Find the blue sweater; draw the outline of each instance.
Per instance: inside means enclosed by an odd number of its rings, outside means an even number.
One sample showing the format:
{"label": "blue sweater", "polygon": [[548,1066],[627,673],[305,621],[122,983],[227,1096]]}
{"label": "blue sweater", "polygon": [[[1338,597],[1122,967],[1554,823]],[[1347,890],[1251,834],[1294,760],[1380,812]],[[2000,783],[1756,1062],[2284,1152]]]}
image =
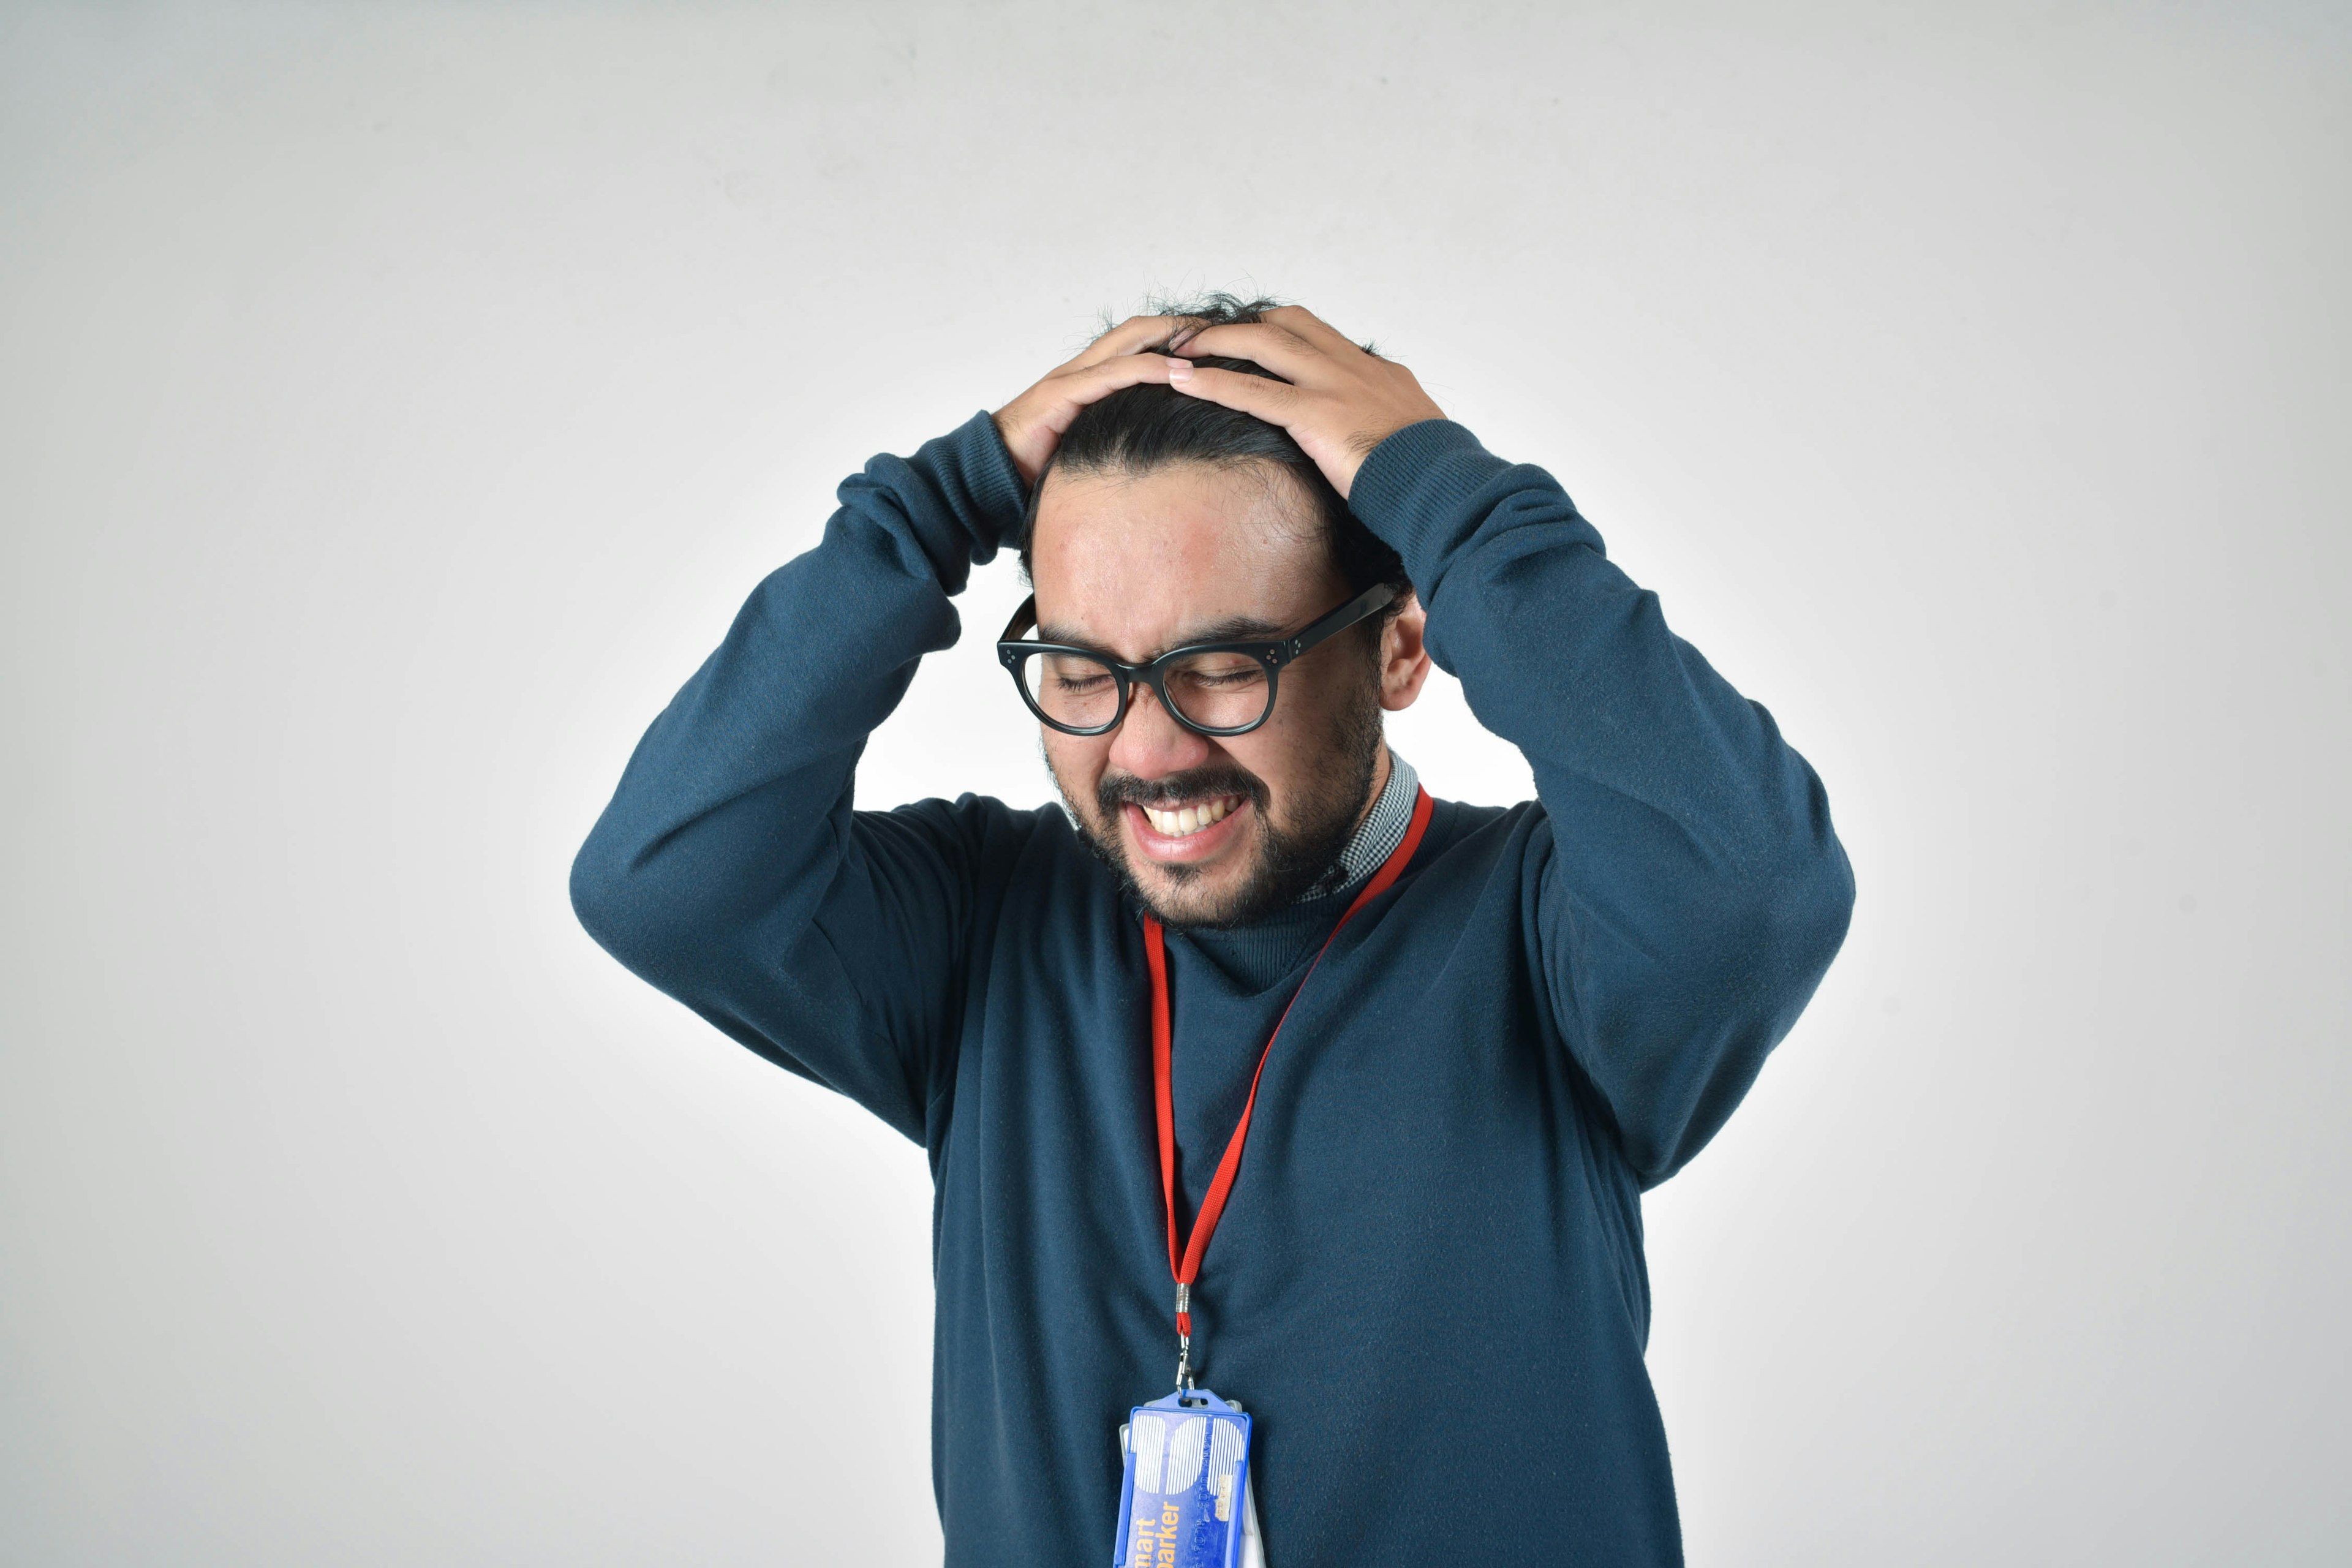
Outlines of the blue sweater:
{"label": "blue sweater", "polygon": [[[1528,755],[1540,799],[1504,809],[1443,802],[1405,875],[1348,925],[1300,1000],[1265,1072],[1247,1156],[1194,1299],[1203,1384],[1245,1403],[1258,1424],[1254,1483],[1275,1568],[1367,1568],[1437,1563],[1672,1563],[1681,1557],[1667,1446],[1643,1360],[1649,1310],[1638,1194],[1675,1173],[1722,1124],[1804,1005],[1844,936],[1853,885],[1818,780],[1770,721],[1675,636],[1549,473],[1490,456],[1463,426],[1432,420],[1391,435],[1362,466],[1350,507],[1402,554],[1428,609],[1428,646],[1486,725]],[[1022,811],[971,795],[871,813],[853,809],[855,764],[927,655],[957,641],[953,595],[1018,524],[1024,489],[985,414],[907,458],[881,456],[846,481],[822,542],[762,582],[721,644],[652,725],[573,867],[572,900],[587,930],[628,967],[776,1064],[852,1098],[927,1150],[935,1183],[934,1482],[950,1568],[1100,1565],[1112,1558],[1124,1412],[1171,1386],[1173,1326],[1151,1108],[1148,976],[1139,914],[1055,807]],[[1195,1205],[1240,1106],[1255,1056],[1345,895],[1233,932],[1170,933],[1176,1105],[1186,1192]],[[1006,744],[1027,721],[1005,691]]]}

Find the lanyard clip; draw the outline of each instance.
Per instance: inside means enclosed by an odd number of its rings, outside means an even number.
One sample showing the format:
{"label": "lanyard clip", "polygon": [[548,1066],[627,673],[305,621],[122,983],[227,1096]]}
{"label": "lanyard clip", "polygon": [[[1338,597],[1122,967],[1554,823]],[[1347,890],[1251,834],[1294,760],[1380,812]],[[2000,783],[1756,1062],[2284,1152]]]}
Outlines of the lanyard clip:
{"label": "lanyard clip", "polygon": [[1191,1360],[1190,1285],[1180,1281],[1176,1286],[1175,1307],[1179,1335],[1179,1358],[1176,1381],[1179,1391],[1188,1394],[1193,1391]]}

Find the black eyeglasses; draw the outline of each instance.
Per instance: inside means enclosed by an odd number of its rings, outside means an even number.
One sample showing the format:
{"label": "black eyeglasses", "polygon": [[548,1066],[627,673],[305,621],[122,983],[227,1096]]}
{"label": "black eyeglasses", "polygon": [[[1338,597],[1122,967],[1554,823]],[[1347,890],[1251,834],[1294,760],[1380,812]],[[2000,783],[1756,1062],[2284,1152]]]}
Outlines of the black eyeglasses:
{"label": "black eyeglasses", "polygon": [[1024,640],[1036,626],[1034,595],[1015,613],[997,645],[1000,659],[1011,672],[1025,703],[1044,724],[1066,733],[1083,736],[1107,733],[1123,722],[1135,681],[1148,682],[1167,711],[1183,727],[1213,738],[1243,734],[1260,727],[1272,712],[1279,670],[1328,639],[1385,608],[1396,596],[1392,587],[1377,584],[1289,638],[1272,641],[1213,642],[1178,647],[1143,665],[1124,664],[1100,649]]}

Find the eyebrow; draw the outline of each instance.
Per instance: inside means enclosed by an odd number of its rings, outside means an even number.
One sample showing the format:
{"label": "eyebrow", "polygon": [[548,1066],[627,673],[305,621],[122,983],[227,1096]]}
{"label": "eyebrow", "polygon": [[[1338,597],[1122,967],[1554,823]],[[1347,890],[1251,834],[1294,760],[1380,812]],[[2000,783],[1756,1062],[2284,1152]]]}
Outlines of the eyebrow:
{"label": "eyebrow", "polygon": [[[1146,663],[1175,649],[1204,644],[1241,641],[1276,641],[1286,635],[1287,628],[1253,617],[1237,616],[1194,629],[1140,661]],[[1082,636],[1062,627],[1040,626],[1037,630],[1038,640],[1076,647],[1094,647]]]}

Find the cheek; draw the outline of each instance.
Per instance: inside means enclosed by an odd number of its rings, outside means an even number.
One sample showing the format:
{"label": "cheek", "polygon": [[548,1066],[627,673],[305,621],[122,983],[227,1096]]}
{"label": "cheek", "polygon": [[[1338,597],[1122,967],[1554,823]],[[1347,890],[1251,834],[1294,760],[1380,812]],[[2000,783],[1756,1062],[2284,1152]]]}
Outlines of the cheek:
{"label": "cheek", "polygon": [[1108,740],[1070,737],[1041,727],[1045,754],[1048,764],[1064,792],[1083,803],[1092,803],[1106,767],[1108,750]]}
{"label": "cheek", "polygon": [[1311,752],[1329,743],[1339,725],[1339,717],[1362,680],[1360,672],[1328,661],[1297,667],[1286,673],[1279,690],[1274,717],[1265,730],[1278,732],[1279,742],[1290,752]]}
{"label": "cheek", "polygon": [[1234,763],[1262,781],[1279,801],[1304,774],[1311,771],[1322,731],[1310,704],[1290,706],[1292,699],[1303,694],[1285,689],[1278,697],[1275,713],[1262,728],[1246,735],[1229,739],[1222,743]]}
{"label": "cheek", "polygon": [[1371,680],[1364,670],[1330,666],[1311,669],[1303,664],[1284,675],[1272,718],[1261,730],[1226,742],[1236,761],[1264,780],[1278,795],[1298,787],[1314,788],[1328,774],[1348,703],[1360,700]]}

